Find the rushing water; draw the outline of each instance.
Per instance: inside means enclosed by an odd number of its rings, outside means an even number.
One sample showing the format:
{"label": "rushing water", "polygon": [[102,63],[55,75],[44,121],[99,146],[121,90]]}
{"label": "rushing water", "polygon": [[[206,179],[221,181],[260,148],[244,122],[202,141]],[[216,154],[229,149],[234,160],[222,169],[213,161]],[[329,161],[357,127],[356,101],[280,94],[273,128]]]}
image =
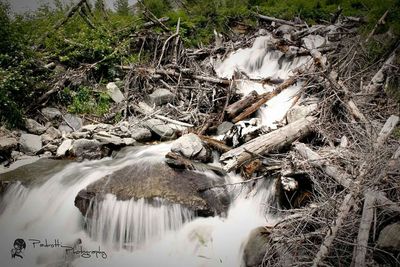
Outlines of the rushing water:
{"label": "rushing water", "polygon": [[[0,266],[172,266],[176,267],[207,266],[221,266],[238,267],[243,264],[243,249],[249,234],[256,227],[273,224],[276,219],[269,211],[269,206],[274,205],[274,181],[259,182],[253,186],[234,186],[229,188],[232,200],[231,204],[225,217],[196,218],[191,211],[176,204],[170,204],[159,198],[155,203],[149,203],[143,199],[123,201],[117,200],[113,195],[108,195],[101,201],[94,203],[94,209],[91,218],[85,218],[74,205],[74,200],[79,191],[95,181],[124,167],[137,162],[144,164],[163,160],[164,155],[170,150],[170,143],[129,149],[113,158],[69,164],[60,171],[48,175],[43,183],[28,188],[19,183],[11,185],[0,201]],[[250,77],[255,79],[268,77],[284,79],[288,78],[292,70],[305,64],[309,59],[304,57],[289,61],[284,59],[282,53],[269,50],[269,36],[257,38],[252,48],[241,49],[232,54],[215,69],[219,77],[231,77],[235,70],[243,71]],[[262,119],[264,125],[275,127],[275,122],[281,120],[291,105],[293,97],[300,88],[301,84],[295,84],[272,99],[262,108],[259,115]],[[263,85],[255,81],[238,80],[236,85],[244,95],[255,89],[260,93],[273,90],[273,86]],[[21,254],[23,258],[11,258],[11,250],[17,237],[26,241],[26,247]],[[225,177],[227,184],[242,181],[239,176],[230,174]],[[71,252],[73,248],[78,250],[75,254]]]}

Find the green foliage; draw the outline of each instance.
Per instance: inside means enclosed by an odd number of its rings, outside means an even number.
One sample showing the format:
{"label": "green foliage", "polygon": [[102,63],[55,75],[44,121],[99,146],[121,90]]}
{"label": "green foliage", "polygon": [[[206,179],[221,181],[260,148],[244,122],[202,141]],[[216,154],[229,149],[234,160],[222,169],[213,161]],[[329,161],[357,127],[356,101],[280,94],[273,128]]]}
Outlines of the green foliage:
{"label": "green foliage", "polygon": [[129,13],[129,5],[128,0],[115,0],[114,5],[114,7],[117,13],[121,15],[128,15]]}
{"label": "green foliage", "polygon": [[90,88],[85,86],[81,86],[75,91],[68,88],[65,88],[63,92],[63,98],[70,100],[70,104],[68,106],[68,111],[72,113],[83,114],[93,114],[101,116],[108,112],[110,107],[111,99],[108,94],[103,92],[97,93],[99,92],[95,92]]}

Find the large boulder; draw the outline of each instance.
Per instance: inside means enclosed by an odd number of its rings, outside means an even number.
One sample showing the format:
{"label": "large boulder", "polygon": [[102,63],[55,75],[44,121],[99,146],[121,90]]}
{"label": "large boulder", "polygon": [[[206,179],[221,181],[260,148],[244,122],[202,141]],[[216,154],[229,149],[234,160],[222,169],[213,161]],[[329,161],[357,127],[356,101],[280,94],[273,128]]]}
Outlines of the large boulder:
{"label": "large boulder", "polygon": [[0,136],[0,157],[8,157],[10,156],[12,151],[16,149],[18,145],[18,140],[17,142],[16,138],[9,136]]}
{"label": "large boulder", "polygon": [[70,150],[70,155],[77,157],[79,160],[86,159],[100,159],[102,156],[101,143],[96,140],[82,139],[78,139],[73,142],[72,147],[68,150]]}
{"label": "large boulder", "polygon": [[73,140],[69,139],[65,139],[58,148],[56,152],[56,156],[58,157],[62,157],[66,155],[67,152],[71,149],[73,142]]}
{"label": "large boulder", "polygon": [[42,149],[42,143],[41,138],[39,135],[27,134],[21,134],[21,136],[19,140],[19,142],[21,146],[21,151],[29,155],[33,155],[35,154]]}
{"label": "large boulder", "polygon": [[130,165],[107,176],[90,185],[79,193],[75,200],[75,204],[84,215],[88,212],[89,203],[95,199],[100,200],[107,194],[113,194],[120,200],[138,199],[143,198],[149,200],[160,198],[164,199],[171,203],[180,204],[194,211],[199,215],[207,216],[221,213],[225,211],[228,205],[228,196],[226,190],[207,190],[214,185],[224,183],[223,177],[215,176],[210,178],[211,173],[207,175],[203,173],[186,170],[176,170],[171,168],[164,162],[152,162],[145,160],[140,160],[135,163]]}
{"label": "large boulder", "polygon": [[25,127],[29,133],[35,134],[39,135],[44,133],[46,130],[46,128],[42,125],[36,121],[32,119],[26,119],[25,122]]}
{"label": "large boulder", "polygon": [[244,262],[246,267],[254,267],[261,266],[264,257],[266,252],[266,246],[269,240],[269,232],[266,228],[262,227],[258,227],[251,232],[248,240],[244,248]]}
{"label": "large boulder", "polygon": [[199,160],[205,162],[209,161],[211,158],[211,152],[205,145],[201,139],[195,134],[190,133],[185,135],[184,135],[178,139],[173,142],[171,149],[172,152],[180,153],[180,154],[189,159]]}
{"label": "large boulder", "polygon": [[395,223],[388,225],[380,232],[377,243],[378,247],[388,249],[397,250],[395,251],[400,251],[400,223]]}
{"label": "large boulder", "polygon": [[154,105],[163,105],[167,103],[172,102],[175,96],[172,92],[166,89],[156,89],[153,93],[148,96],[148,100],[149,104]]}
{"label": "large boulder", "polygon": [[48,128],[45,133],[41,135],[42,140],[43,144],[47,144],[55,140],[56,139],[61,138],[61,132],[57,129],[52,126]]}
{"label": "large boulder", "polygon": [[137,126],[132,126],[131,128],[130,126],[131,137],[137,141],[140,142],[150,141],[152,135],[150,130],[149,129]]}

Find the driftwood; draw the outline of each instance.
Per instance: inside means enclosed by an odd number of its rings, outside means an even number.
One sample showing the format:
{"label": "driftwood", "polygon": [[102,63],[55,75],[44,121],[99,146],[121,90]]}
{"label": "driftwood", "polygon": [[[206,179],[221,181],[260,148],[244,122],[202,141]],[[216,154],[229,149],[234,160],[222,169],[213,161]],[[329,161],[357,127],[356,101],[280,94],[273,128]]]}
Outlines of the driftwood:
{"label": "driftwood", "polygon": [[159,25],[160,22],[161,23],[169,21],[169,17],[163,17],[159,19],[158,20],[159,23],[154,22],[155,21],[150,21],[143,24],[142,27],[147,28],[154,27],[152,26]]}
{"label": "driftwood", "polygon": [[371,224],[373,218],[375,198],[371,191],[367,191],[365,194],[365,198],[363,208],[362,216],[359,229],[357,240],[357,245],[355,248],[355,252],[352,266],[357,267],[361,267],[365,266],[365,258],[367,250],[369,235]]}
{"label": "driftwood", "polygon": [[201,135],[199,134],[200,139],[204,141],[208,145],[216,150],[220,152],[225,153],[231,150],[231,148],[223,143],[224,142],[219,141],[207,136]]}
{"label": "driftwood", "polygon": [[285,89],[292,85],[297,81],[297,77],[296,76],[292,76],[284,82],[275,88],[274,91],[265,93],[259,96],[258,100],[249,107],[247,108],[241,113],[232,120],[233,123],[236,123],[244,119],[249,116],[255,112],[263,105],[269,100],[273,97],[277,95]]}
{"label": "driftwood", "polygon": [[399,121],[399,117],[394,115],[391,115],[385,123],[379,134],[375,144],[374,145],[375,148],[377,148],[383,145],[383,144],[391,134]]}
{"label": "driftwood", "polygon": [[274,131],[254,139],[237,148],[233,149],[226,153],[222,154],[220,160],[226,163],[224,167],[225,171],[230,171],[239,167],[245,162],[253,157],[254,154],[258,155],[264,153],[280,148],[286,145],[290,144],[297,139],[306,135],[311,132],[312,126],[316,119],[315,117],[307,117],[294,122]]}
{"label": "driftwood", "polygon": [[394,50],[386,61],[376,74],[373,77],[370,82],[364,89],[364,91],[368,94],[375,94],[383,85],[385,81],[385,74],[391,67],[394,63],[398,52],[400,49],[400,45],[398,45]]}
{"label": "driftwood", "polygon": [[243,111],[245,109],[252,105],[255,101],[256,102],[259,97],[258,93],[255,91],[253,91],[238,101],[233,103],[227,107],[225,111],[229,118],[233,118]]}

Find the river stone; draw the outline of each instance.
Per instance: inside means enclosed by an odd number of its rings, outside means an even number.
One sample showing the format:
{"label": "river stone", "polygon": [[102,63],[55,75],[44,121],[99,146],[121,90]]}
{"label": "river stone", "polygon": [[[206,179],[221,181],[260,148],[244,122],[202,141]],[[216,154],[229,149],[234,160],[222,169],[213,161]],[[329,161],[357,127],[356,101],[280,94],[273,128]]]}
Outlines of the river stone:
{"label": "river stone", "polygon": [[103,144],[110,144],[118,146],[123,145],[125,144],[124,140],[118,136],[112,135],[102,131],[93,135],[93,138],[99,141]]}
{"label": "river stone", "polygon": [[148,100],[149,104],[153,105],[157,105],[157,106],[166,104],[167,103],[172,102],[175,96],[172,92],[166,89],[156,89],[153,93],[148,96]]}
{"label": "river stone", "polygon": [[206,190],[209,194],[204,194],[201,189],[208,188],[219,183],[223,183],[223,177],[216,177],[211,178],[203,173],[186,170],[175,170],[171,168],[164,162],[140,161],[140,160],[99,180],[91,184],[85,189],[79,192],[75,200],[75,204],[80,210],[85,215],[90,202],[94,199],[101,200],[105,194],[112,194],[116,196],[118,200],[126,200],[143,198],[149,200],[156,198],[161,198],[166,200],[171,203],[180,204],[194,211],[199,215],[208,216],[225,212],[228,205],[226,189],[222,194],[220,190],[214,193],[213,190]]}
{"label": "river stone", "polygon": [[152,135],[150,130],[149,129],[137,126],[132,126],[134,127],[130,127],[131,137],[137,141],[140,142],[150,141]]}
{"label": "river stone", "polygon": [[150,119],[145,122],[145,124],[149,130],[153,132],[160,137],[161,137],[162,140],[170,140],[175,138],[176,137],[175,132],[171,127],[162,121],[158,119]]}
{"label": "river stone", "polygon": [[61,157],[66,155],[66,154],[70,149],[72,146],[73,140],[69,139],[67,139],[62,142],[62,143],[58,148],[56,154],[57,157]]}
{"label": "river stone", "polygon": [[10,154],[12,150],[16,149],[18,145],[18,141],[13,137],[6,137],[0,136],[0,155],[8,155]]}
{"label": "river stone", "polygon": [[109,95],[114,102],[119,103],[123,101],[124,99],[124,97],[122,93],[116,84],[117,83],[111,82],[106,85],[108,95]]}
{"label": "river stone", "polygon": [[46,130],[46,128],[42,125],[36,121],[32,119],[26,119],[25,122],[25,127],[29,133],[35,134],[39,135],[44,133]]}
{"label": "river stone", "polygon": [[61,132],[57,129],[51,126],[51,127],[48,128],[45,133],[41,135],[41,137],[43,144],[47,144],[51,142],[56,139],[61,138]]}
{"label": "river stone", "polygon": [[245,246],[243,255],[245,264],[246,267],[254,267],[261,266],[264,257],[266,252],[266,245],[269,240],[269,232],[263,227],[258,227],[251,232],[248,240]]}
{"label": "river stone", "polygon": [[58,109],[50,107],[46,107],[41,110],[42,114],[48,119],[50,120],[54,120],[62,117],[62,114]]}
{"label": "river stone", "polygon": [[74,141],[71,148],[70,149],[70,153],[71,155],[76,157],[81,160],[82,159],[98,159],[102,157],[102,154],[100,142],[96,140],[83,139],[79,139]]}
{"label": "river stone", "polygon": [[199,160],[205,162],[209,161],[211,158],[211,152],[207,149],[202,141],[196,134],[190,133],[185,135],[174,141],[172,145],[171,150],[173,152],[179,153],[185,157],[191,159]]}
{"label": "river stone", "polygon": [[59,130],[62,132],[71,133],[69,132],[77,131],[81,129],[83,124],[82,119],[75,115],[71,114],[66,114],[64,117],[65,122],[64,122],[59,126]]}
{"label": "river stone", "polygon": [[394,249],[395,250],[400,251],[400,223],[394,223],[387,226],[380,232],[377,244],[379,247],[384,248]]}
{"label": "river stone", "polygon": [[32,155],[33,155],[40,150],[41,150],[42,146],[42,143],[41,138],[39,135],[27,134],[21,134],[21,136],[19,140],[19,142],[21,146],[21,151],[27,154]]}

